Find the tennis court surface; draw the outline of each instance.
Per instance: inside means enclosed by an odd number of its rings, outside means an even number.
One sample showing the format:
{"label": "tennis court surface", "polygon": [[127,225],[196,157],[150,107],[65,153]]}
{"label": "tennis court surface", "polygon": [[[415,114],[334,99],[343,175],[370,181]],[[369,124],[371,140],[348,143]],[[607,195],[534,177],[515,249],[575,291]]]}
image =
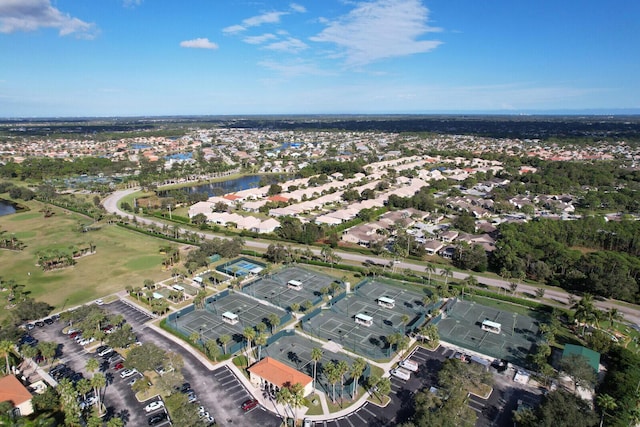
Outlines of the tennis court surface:
{"label": "tennis court surface", "polygon": [[[440,319],[435,319],[441,340],[454,344],[467,349],[499,359],[503,359],[521,366],[525,364],[527,355],[531,352],[539,340],[538,331],[538,322],[531,317],[486,306],[473,302],[458,300],[452,300],[447,303]],[[494,327],[499,324],[499,328]]]}

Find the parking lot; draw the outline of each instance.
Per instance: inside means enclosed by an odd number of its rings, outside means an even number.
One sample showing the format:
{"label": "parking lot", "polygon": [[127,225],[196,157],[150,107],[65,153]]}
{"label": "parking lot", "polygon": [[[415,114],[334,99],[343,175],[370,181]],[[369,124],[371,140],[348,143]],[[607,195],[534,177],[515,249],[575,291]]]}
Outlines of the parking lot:
{"label": "parking lot", "polygon": [[104,374],[107,380],[107,384],[103,393],[103,401],[107,409],[107,419],[114,415],[122,417],[128,425],[147,425],[147,416],[143,410],[144,404],[137,401],[128,383],[129,379],[121,379],[114,368],[115,363],[105,363],[102,358],[93,352],[89,351],[68,336],[62,333],[63,325],[60,321],[43,327],[37,327],[30,332],[38,340],[60,343],[59,352],[56,364],[64,363],[71,370],[83,374],[84,378],[92,377],[86,370],[86,364],[89,359],[96,358],[102,362],[100,369]]}
{"label": "parking lot", "polygon": [[[407,382],[391,376],[391,401],[383,408],[369,401],[348,416],[316,422],[315,426],[332,427],[391,426],[405,422],[413,412],[412,399],[414,393],[429,387],[437,385],[437,375],[441,367],[442,362],[456,353],[455,349],[441,346],[433,352],[418,346],[408,358],[419,364],[419,371],[411,375]],[[509,373],[499,374],[494,372],[495,383],[493,393],[486,400],[474,395],[469,395],[469,406],[477,412],[478,420],[475,427],[499,426],[510,427],[514,424],[511,419],[512,410],[516,409],[518,399],[533,403],[539,400],[540,393],[528,387],[513,383]],[[375,396],[372,401],[378,402]]]}
{"label": "parking lot", "polygon": [[[151,342],[164,349],[171,349],[182,355],[184,360],[183,373],[186,381],[190,383],[201,405],[214,417],[218,426],[237,425],[260,425],[266,427],[276,427],[280,425],[280,419],[259,405],[245,413],[241,408],[242,403],[250,398],[250,394],[230,369],[224,366],[210,372],[196,357],[168,338],[145,325],[152,317],[129,303],[120,300],[101,306],[113,313],[123,315],[133,328],[141,342]],[[147,426],[149,417],[165,412],[163,407],[147,413],[144,409],[149,403],[159,399],[154,397],[144,402],[138,402],[131,388],[130,381],[138,375],[121,378],[119,369],[115,369],[115,363],[109,363],[93,352],[88,351],[62,332],[63,324],[58,321],[50,325],[36,326],[30,333],[39,341],[50,341],[60,343],[60,348],[57,363],[64,363],[70,369],[83,374],[85,378],[91,378],[86,369],[86,362],[91,358],[98,358],[102,363],[100,368],[107,380],[103,400],[107,408],[107,418],[118,414],[128,426]],[[159,421],[155,426],[169,426],[169,420]]]}
{"label": "parking lot", "polygon": [[[228,367],[224,366],[212,371],[208,370],[195,356],[162,334],[151,328],[146,327],[144,323],[145,314],[134,307],[121,301],[117,301],[103,306],[115,313],[121,314],[131,323],[141,342],[150,342],[166,350],[170,349],[180,354],[184,361],[183,373],[185,381],[189,382],[199,401],[214,418],[218,426],[247,425],[259,425],[265,427],[279,427],[280,419],[275,415],[259,406],[245,413],[241,408],[242,403],[248,399],[250,395],[240,381]],[[144,424],[130,424],[133,425],[146,425],[146,421]],[[147,316],[147,321],[152,318]]]}

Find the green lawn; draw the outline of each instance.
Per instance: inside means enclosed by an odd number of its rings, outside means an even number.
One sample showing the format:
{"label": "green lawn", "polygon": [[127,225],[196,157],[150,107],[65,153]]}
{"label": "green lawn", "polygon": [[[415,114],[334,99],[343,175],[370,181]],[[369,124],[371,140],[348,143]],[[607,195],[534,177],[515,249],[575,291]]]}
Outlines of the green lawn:
{"label": "green lawn", "polygon": [[[0,230],[13,234],[27,246],[22,252],[0,250],[1,277],[3,281],[14,280],[19,284],[25,285],[25,289],[33,298],[49,303],[57,309],[74,306],[124,289],[126,285],[141,286],[145,279],[162,280],[170,277],[170,271],[164,271],[161,264],[163,257],[159,252],[160,247],[166,245],[166,241],[130,231],[114,225],[98,224],[99,230],[85,233],[78,231],[78,224],[90,221],[86,217],[54,207],[55,216],[46,219],[39,212],[41,205],[36,202],[27,202],[32,211],[4,216],[0,217]],[[77,259],[74,266],[60,270],[45,272],[37,265],[39,252],[54,249],[67,250],[71,247],[88,247],[90,242],[96,246],[96,253]]]}

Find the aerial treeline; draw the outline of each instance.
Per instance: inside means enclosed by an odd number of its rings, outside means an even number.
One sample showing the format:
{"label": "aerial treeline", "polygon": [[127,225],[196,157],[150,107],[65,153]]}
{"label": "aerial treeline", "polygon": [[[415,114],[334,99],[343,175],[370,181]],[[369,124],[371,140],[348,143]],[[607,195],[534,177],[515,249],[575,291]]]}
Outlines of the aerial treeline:
{"label": "aerial treeline", "polygon": [[312,163],[300,170],[298,174],[303,177],[309,177],[313,175],[323,174],[330,175],[334,173],[341,173],[347,177],[352,176],[356,173],[364,173],[364,167],[367,163],[364,159],[363,160],[359,160],[343,162],[335,160],[326,160]]}
{"label": "aerial treeline", "polygon": [[[536,194],[557,194],[571,192],[584,187],[595,188],[601,191],[606,191],[607,189],[616,190],[621,186],[636,190],[640,187],[640,171],[625,168],[619,161],[602,161],[589,163],[576,161],[548,161],[535,158],[527,159],[527,164],[537,168],[536,173],[518,175],[508,187],[513,186],[517,187],[524,183],[527,190]],[[616,197],[612,193],[611,198]]]}
{"label": "aerial treeline", "polygon": [[31,200],[36,197],[35,193],[31,190],[25,187],[15,185],[9,182],[0,182],[0,194],[4,193],[8,193],[12,199],[21,199],[27,201]]}
{"label": "aerial treeline", "polygon": [[604,380],[598,388],[598,394],[611,396],[616,404],[613,408],[602,408],[603,405],[599,405],[601,410],[606,410],[608,416],[603,416],[604,424],[608,426],[623,426],[636,425],[638,422],[638,384],[640,384],[640,355],[634,353],[633,351],[621,346],[614,346],[611,351],[607,354],[607,372]]}
{"label": "aerial treeline", "polygon": [[566,289],[635,302],[639,299],[640,259],[640,222],[634,221],[606,222],[602,217],[589,217],[574,221],[539,220],[527,223],[506,223],[499,226],[500,235],[491,258],[491,268],[505,277],[527,277],[560,286]]}
{"label": "aerial treeline", "polygon": [[216,238],[202,242],[197,250],[189,252],[187,256],[187,266],[196,268],[203,266],[207,267],[210,263],[209,257],[217,254],[224,258],[232,258],[238,256],[242,251],[244,244],[244,240],[240,237],[236,237],[232,239],[226,239]]}
{"label": "aerial treeline", "polygon": [[23,180],[31,179],[38,180],[49,178],[71,176],[85,174],[89,175],[122,173],[133,165],[127,161],[114,162],[107,158],[91,157],[82,157],[76,158],[71,161],[63,159],[55,159],[43,157],[29,157],[19,164],[11,161],[0,167],[0,176],[7,178],[17,178]]}
{"label": "aerial treeline", "polygon": [[403,197],[393,194],[388,197],[387,206],[390,209],[400,209],[415,208],[415,209],[427,212],[432,212],[439,208],[432,193],[433,191],[427,187],[422,187],[416,194],[410,197]]}

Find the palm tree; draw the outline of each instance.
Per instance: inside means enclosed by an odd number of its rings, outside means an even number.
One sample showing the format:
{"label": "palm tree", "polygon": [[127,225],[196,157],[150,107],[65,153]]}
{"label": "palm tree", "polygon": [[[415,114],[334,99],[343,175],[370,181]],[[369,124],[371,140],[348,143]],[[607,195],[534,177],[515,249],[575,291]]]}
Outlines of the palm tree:
{"label": "palm tree", "polygon": [[279,326],[280,322],[280,317],[276,314],[271,312],[268,316],[268,321],[271,328],[271,333],[273,336],[275,329]]}
{"label": "palm tree", "polygon": [[445,282],[444,286],[446,290],[447,289],[448,283],[448,279],[453,277],[453,272],[452,268],[447,266],[447,267],[442,268],[440,275],[445,278]]}
{"label": "palm tree", "polygon": [[206,351],[209,358],[213,358],[216,362],[219,355],[220,350],[218,344],[215,340],[210,339],[206,341],[205,346]]}
{"label": "palm tree", "polygon": [[574,317],[578,322],[583,324],[582,336],[584,335],[587,324],[591,324],[597,321],[598,311],[595,307],[593,296],[589,294],[584,294],[581,300],[578,301],[572,308],[575,310]]}
{"label": "palm tree", "polygon": [[297,409],[304,405],[304,389],[301,383],[296,383],[288,387],[289,391],[289,405],[293,408],[294,412],[294,426],[297,425]]}
{"label": "palm tree", "polygon": [[247,352],[247,360],[248,362],[250,357],[251,351],[251,343],[254,338],[255,338],[256,334],[255,330],[253,328],[249,327],[245,327],[243,331],[243,337],[246,338],[248,351]]}
{"label": "palm tree", "polygon": [[260,333],[255,337],[254,341],[257,346],[258,344],[258,361],[261,360],[261,352],[262,346],[264,346],[267,342],[267,335],[262,333]]}
{"label": "palm tree", "polygon": [[344,376],[348,371],[349,373],[349,367],[346,361],[342,360],[341,360],[337,363],[336,368],[337,372],[338,372],[341,384],[341,404],[343,400],[344,384]]}
{"label": "palm tree", "polygon": [[401,317],[401,323],[403,326],[403,333],[406,333],[406,327],[410,319],[410,318],[407,314],[403,314]]}
{"label": "palm tree", "polygon": [[101,373],[97,373],[93,375],[90,381],[94,389],[96,397],[97,397],[96,404],[98,408],[98,414],[102,414],[103,405],[101,400],[100,389],[106,385],[106,380],[105,376]]}
{"label": "palm tree", "polygon": [[333,391],[332,396],[332,401],[335,405],[336,402],[335,393],[335,387],[336,383],[340,380],[341,376],[339,372],[335,363],[329,361],[324,367],[324,372],[329,382],[332,386]]}
{"label": "palm tree", "polygon": [[596,402],[598,406],[602,411],[601,419],[600,423],[600,427],[602,427],[607,410],[615,410],[618,406],[616,400],[611,396],[605,393],[603,394],[599,394],[596,398]]}
{"label": "palm tree", "polygon": [[227,334],[222,334],[218,339],[219,343],[223,346],[225,355],[227,352],[227,345],[231,340],[231,336]]}
{"label": "palm tree", "polygon": [[437,270],[434,264],[428,262],[425,268],[425,271],[428,275],[428,283],[431,284],[431,275],[435,273],[436,273]]}
{"label": "palm tree", "polygon": [[358,385],[359,379],[366,367],[366,362],[363,358],[359,357],[354,360],[354,361],[351,367],[350,375],[351,375],[353,382],[353,391],[352,395],[355,397],[358,393]]}
{"label": "palm tree", "polygon": [[322,354],[323,354],[321,349],[317,347],[313,347],[311,351],[311,360],[312,360],[314,364],[313,369],[313,394],[317,393],[316,392],[317,367],[317,362],[322,359]]}
{"label": "palm tree", "polygon": [[613,307],[606,311],[606,315],[609,322],[609,328],[612,329],[614,325],[614,322],[623,320],[624,318],[622,314],[617,308]]}
{"label": "palm tree", "polygon": [[284,406],[285,406],[289,405],[292,399],[289,387],[285,386],[284,386],[280,388],[276,394],[276,402]]}
{"label": "palm tree", "polygon": [[13,353],[15,351],[13,342],[12,342],[8,340],[3,340],[1,341],[0,342],[0,357],[4,356],[6,364],[5,373],[8,374],[10,373],[10,366],[9,355]]}
{"label": "palm tree", "polygon": [[34,357],[38,355],[38,350],[34,347],[30,345],[26,344],[25,344],[21,347],[20,348],[20,352],[24,358],[29,359],[29,365],[31,366]]}
{"label": "palm tree", "polygon": [[86,363],[86,368],[88,372],[92,374],[98,370],[100,364],[98,360],[94,358],[90,358]]}

